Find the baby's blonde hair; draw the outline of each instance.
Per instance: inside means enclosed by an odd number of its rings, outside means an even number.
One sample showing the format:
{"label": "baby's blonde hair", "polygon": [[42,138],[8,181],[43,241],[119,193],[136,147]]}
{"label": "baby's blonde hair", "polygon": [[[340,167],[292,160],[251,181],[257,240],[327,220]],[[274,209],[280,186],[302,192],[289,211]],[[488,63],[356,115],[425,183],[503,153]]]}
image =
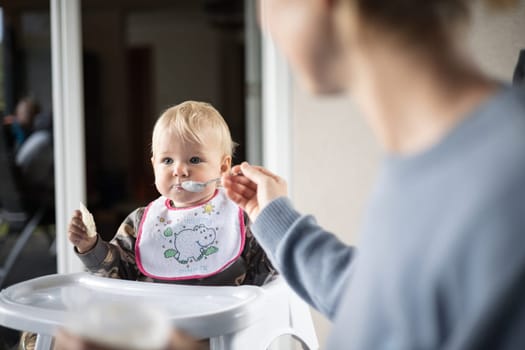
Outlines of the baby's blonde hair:
{"label": "baby's blonde hair", "polygon": [[168,132],[185,141],[201,144],[205,143],[203,132],[205,129],[213,134],[220,143],[221,150],[224,155],[233,156],[236,144],[232,139],[228,126],[219,112],[209,103],[194,101],[185,101],[166,110],[159,118],[155,124],[152,137],[152,155],[155,156],[157,149],[157,143],[161,136]]}

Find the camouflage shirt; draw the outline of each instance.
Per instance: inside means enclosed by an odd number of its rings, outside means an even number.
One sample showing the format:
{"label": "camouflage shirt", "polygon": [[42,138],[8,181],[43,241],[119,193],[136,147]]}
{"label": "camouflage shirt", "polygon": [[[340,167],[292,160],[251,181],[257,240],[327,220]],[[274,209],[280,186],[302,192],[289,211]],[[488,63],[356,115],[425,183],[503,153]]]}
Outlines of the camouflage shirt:
{"label": "camouflage shirt", "polygon": [[83,254],[76,253],[84,264],[88,271],[100,276],[121,279],[152,282],[199,285],[228,285],[232,286],[245,284],[254,285],[261,285],[277,273],[264,252],[255,239],[247,224],[245,245],[240,257],[226,269],[215,275],[204,278],[179,281],[166,281],[154,279],[145,275],[138,269],[135,258],[135,244],[139,227],[145,208],[141,207],[130,213],[120,226],[114,238],[109,242],[103,241],[99,236],[94,248]]}

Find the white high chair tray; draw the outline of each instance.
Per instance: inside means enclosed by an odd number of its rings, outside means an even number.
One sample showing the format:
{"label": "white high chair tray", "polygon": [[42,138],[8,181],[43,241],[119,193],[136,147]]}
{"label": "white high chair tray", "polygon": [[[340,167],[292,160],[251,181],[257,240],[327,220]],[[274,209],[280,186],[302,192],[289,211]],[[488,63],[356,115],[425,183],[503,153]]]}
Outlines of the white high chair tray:
{"label": "white high chair tray", "polygon": [[19,283],[2,290],[0,294],[0,325],[10,328],[52,335],[57,327],[62,325],[69,312],[77,312],[98,301],[106,303],[111,301],[151,305],[167,313],[174,324],[179,326],[197,337],[213,337],[238,331],[257,321],[262,315],[262,303],[253,302],[264,293],[262,289],[254,286],[228,287],[202,287],[129,281],[99,277],[86,273],[50,275]]}

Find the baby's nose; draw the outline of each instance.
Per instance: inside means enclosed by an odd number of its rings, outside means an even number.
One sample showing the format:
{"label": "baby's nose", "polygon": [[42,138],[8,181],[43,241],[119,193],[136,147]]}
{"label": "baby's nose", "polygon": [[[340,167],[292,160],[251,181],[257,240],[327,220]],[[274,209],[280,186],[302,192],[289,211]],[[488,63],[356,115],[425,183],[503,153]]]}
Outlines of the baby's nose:
{"label": "baby's nose", "polygon": [[182,163],[176,163],[173,168],[173,176],[182,177],[187,177],[188,175],[188,168]]}

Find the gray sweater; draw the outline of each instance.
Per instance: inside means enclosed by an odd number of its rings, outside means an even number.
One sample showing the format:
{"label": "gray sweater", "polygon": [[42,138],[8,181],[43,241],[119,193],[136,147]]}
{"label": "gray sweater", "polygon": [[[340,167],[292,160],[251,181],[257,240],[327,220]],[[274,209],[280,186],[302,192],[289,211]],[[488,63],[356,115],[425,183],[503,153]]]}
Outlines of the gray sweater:
{"label": "gray sweater", "polygon": [[387,156],[368,206],[357,248],[347,246],[317,224],[312,216],[298,214],[287,198],[278,198],[263,210],[252,227],[254,234],[289,283],[304,299],[331,319],[334,323],[327,349],[525,349],[525,91],[505,87],[461,122],[437,144],[423,153],[408,157]]}

